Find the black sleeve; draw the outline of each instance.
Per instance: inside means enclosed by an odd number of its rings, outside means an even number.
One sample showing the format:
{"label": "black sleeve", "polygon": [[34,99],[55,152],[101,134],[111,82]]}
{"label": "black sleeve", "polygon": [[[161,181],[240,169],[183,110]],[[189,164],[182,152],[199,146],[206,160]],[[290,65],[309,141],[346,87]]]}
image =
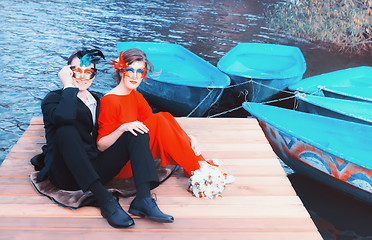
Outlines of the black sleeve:
{"label": "black sleeve", "polygon": [[76,118],[76,114],[77,98],[78,88],[65,88],[67,89],[57,91],[53,91],[47,94],[43,100],[41,104],[42,113],[43,113],[44,122],[53,124],[57,125],[70,124],[74,122]]}

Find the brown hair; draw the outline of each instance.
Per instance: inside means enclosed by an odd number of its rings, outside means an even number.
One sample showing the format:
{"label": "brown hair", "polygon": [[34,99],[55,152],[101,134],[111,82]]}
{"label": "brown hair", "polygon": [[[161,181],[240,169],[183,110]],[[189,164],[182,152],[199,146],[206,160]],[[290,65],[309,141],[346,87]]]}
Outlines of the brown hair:
{"label": "brown hair", "polygon": [[[154,74],[154,69],[152,63],[148,60],[146,54],[141,50],[136,48],[132,48],[127,50],[122,54],[122,57],[126,65],[131,65],[133,62],[140,61],[144,62],[146,67],[148,68],[148,71],[146,75],[143,80],[145,83],[146,81],[144,80],[146,80],[148,73]],[[121,80],[122,69],[117,69],[114,75],[114,78],[117,84],[119,84]]]}

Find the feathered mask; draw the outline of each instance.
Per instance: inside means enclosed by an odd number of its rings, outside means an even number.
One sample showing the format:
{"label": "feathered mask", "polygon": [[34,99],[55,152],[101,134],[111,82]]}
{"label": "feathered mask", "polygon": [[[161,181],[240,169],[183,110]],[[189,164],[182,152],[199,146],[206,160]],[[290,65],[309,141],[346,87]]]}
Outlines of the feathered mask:
{"label": "feathered mask", "polygon": [[82,67],[85,65],[87,68],[92,62],[94,63],[98,61],[101,58],[105,59],[104,55],[103,54],[100,50],[96,49],[88,50],[85,49],[81,51],[82,58],[81,56],[80,61],[80,67]]}

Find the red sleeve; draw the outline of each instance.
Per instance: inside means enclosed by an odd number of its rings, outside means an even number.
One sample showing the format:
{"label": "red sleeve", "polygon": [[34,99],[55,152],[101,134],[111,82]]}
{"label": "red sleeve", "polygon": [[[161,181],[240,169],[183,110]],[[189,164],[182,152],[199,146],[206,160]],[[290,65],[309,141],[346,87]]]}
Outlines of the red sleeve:
{"label": "red sleeve", "polygon": [[109,95],[102,97],[100,104],[100,108],[98,120],[98,133],[97,142],[103,137],[107,136],[108,135],[114,131],[121,125],[119,121],[118,120],[118,110],[120,110],[118,105],[114,98]]}
{"label": "red sleeve", "polygon": [[138,103],[138,120],[142,122],[143,122],[149,117],[153,114],[152,111],[152,110],[148,103],[141,93],[137,92],[136,91],[136,96]]}

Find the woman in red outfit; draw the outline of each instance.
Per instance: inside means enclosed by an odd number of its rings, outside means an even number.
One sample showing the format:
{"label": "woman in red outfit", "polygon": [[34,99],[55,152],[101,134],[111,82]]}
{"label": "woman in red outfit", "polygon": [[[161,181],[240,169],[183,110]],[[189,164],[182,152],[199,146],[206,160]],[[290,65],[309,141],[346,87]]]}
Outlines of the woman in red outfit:
{"label": "woman in red outfit", "polygon": [[[99,150],[103,151],[112,146],[124,132],[128,131],[135,135],[139,134],[148,133],[150,138],[150,148],[154,158],[161,158],[161,166],[172,165],[179,165],[184,169],[184,173],[190,177],[194,171],[200,168],[200,166],[208,163],[213,165],[213,161],[206,161],[197,148],[195,139],[188,136],[171,114],[164,112],[153,114],[149,105],[142,95],[135,90],[147,76],[147,72],[153,73],[153,66],[147,59],[145,53],[138,49],[132,48],[120,54],[118,60],[111,63],[116,68],[116,81],[118,85],[104,96],[101,100],[99,119],[98,118],[99,127],[97,145]],[[132,175],[131,171],[130,164],[126,164],[116,178],[127,178]]]}

